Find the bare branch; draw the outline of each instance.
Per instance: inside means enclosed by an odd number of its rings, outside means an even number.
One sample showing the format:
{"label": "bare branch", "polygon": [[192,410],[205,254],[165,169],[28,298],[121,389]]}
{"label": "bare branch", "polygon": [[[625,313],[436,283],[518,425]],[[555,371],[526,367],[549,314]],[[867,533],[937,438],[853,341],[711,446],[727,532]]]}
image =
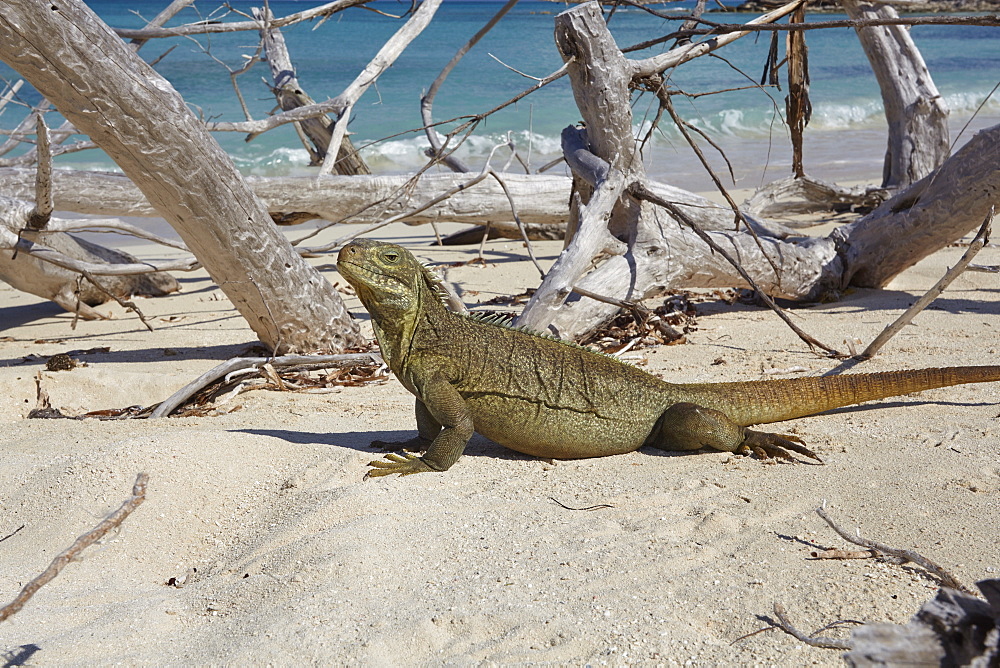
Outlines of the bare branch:
{"label": "bare branch", "polygon": [[[517,4],[518,0],[508,0],[482,28],[460,48],[432,83],[426,94],[422,97],[420,105],[421,115],[431,147],[429,155],[434,158],[442,157],[441,139],[433,125],[432,110],[433,101],[438,91],[453,69],[464,56],[485,35]],[[466,165],[453,156],[448,156],[444,161],[446,165],[454,171],[461,172],[471,171]]]}
{"label": "bare branch", "polygon": [[828,649],[833,649],[848,650],[852,648],[849,640],[843,640],[832,638],[809,636],[798,630],[789,620],[784,606],[780,602],[775,602],[773,606],[773,611],[778,620],[778,627],[799,640],[811,646]]}
{"label": "bare branch", "polygon": [[372,353],[349,353],[336,355],[289,355],[274,357],[233,358],[213,368],[179,390],[164,401],[149,415],[150,419],[163,418],[168,416],[192,396],[205,387],[228,374],[244,369],[261,367],[266,364],[277,366],[312,364],[326,364],[332,367],[354,365],[369,360],[381,363],[380,357]]}
{"label": "bare branch", "polygon": [[[204,21],[170,28],[150,27],[139,29],[114,29],[115,34],[124,39],[145,40],[171,37],[259,30],[259,23],[255,21],[229,22]],[[274,19],[271,24],[279,28],[318,18],[324,18],[348,8],[365,4],[368,0],[336,0],[336,1]]]}
{"label": "bare branch", "polygon": [[875,550],[900,560],[898,563],[913,562],[939,578],[944,586],[959,590],[970,594],[974,593],[944,568],[916,552],[911,550],[896,548],[857,535],[853,535],[840,527],[833,521],[825,511],[822,506],[815,510],[819,516],[824,519],[831,528],[846,541],[865,548]]}
{"label": "bare branch", "polygon": [[863,360],[871,359],[886,343],[941,294],[954,279],[964,272],[977,253],[988,243],[991,223],[994,215],[994,210],[992,206],[977,234],[960,260],[952,267],[942,277],[929,291],[882,331],[856,359]]}
{"label": "bare branch", "polygon": [[41,587],[51,581],[71,562],[78,559],[83,550],[97,542],[111,531],[119,527],[126,518],[144,501],[149,477],[144,473],[139,473],[134,484],[131,497],[123,503],[121,507],[102,521],[92,530],[82,535],[67,549],[58,555],[43,572],[25,585],[13,601],[0,609],[0,623],[20,611],[23,607]]}
{"label": "bare branch", "polygon": [[[750,34],[750,30],[743,29],[726,33],[718,37],[696,43],[687,44],[670,50],[664,53],[631,63],[633,78],[647,76],[658,73],[692,59],[710,52],[728,44],[745,35]],[[779,19],[792,12],[802,4],[803,0],[793,0],[793,1],[748,22],[747,25],[754,25],[770,23]]]}

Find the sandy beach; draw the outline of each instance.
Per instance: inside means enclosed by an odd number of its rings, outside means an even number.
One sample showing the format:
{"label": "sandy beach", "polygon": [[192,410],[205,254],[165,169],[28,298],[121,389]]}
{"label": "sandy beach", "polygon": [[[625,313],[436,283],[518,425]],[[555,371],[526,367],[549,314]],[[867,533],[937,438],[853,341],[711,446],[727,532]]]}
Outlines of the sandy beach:
{"label": "sandy beach", "polygon": [[[113,320],[77,323],[56,305],[0,285],[0,539],[0,604],[8,601],[58,553],[126,499],[138,471],[151,476],[146,502],[120,528],[39,592],[23,610],[0,627],[0,655],[8,665],[178,664],[467,665],[841,665],[840,652],[811,648],[778,631],[765,629],[775,601],[807,632],[839,619],[904,623],[938,589],[935,580],[918,569],[865,560],[813,560],[811,550],[846,545],[813,511],[822,504],[845,527],[891,545],[918,550],[969,583],[998,575],[996,524],[1000,503],[1000,383],[935,390],[776,425],[776,430],[801,436],[827,464],[770,464],[724,453],[671,454],[650,450],[600,459],[550,462],[508,451],[476,435],[459,463],[444,474],[362,480],[368,462],[380,456],[368,442],[406,438],[413,432],[412,398],[396,380],[320,394],[255,390],[235,397],[220,416],[121,421],[25,419],[36,402],[36,375],[55,406],[67,414],[159,402],[205,371],[254,347],[253,333],[203,272],[181,275],[181,294],[136,302],[157,329],[151,333],[118,305],[105,305]],[[705,295],[687,344],[638,350],[647,370],[673,381],[730,381],[828,372],[837,363],[812,354],[772,313]],[[1000,311],[995,274],[967,273],[873,360],[854,371],[996,363],[1000,343]],[[855,290],[838,303],[797,307],[793,318],[813,336],[843,349],[845,339],[870,340],[940,277],[964,250],[948,247],[901,275],[885,290]],[[470,305],[537,285],[538,279],[519,242],[490,241],[486,266],[450,267],[446,276]],[[375,237],[404,241],[419,257],[433,264],[470,260],[475,247],[433,248],[431,228],[396,226]],[[86,365],[66,371],[45,371],[46,359],[65,352]],[[549,266],[562,242],[541,242],[535,248]],[[1000,250],[987,247],[976,262],[1000,265]],[[350,308],[367,326],[367,315],[353,297]],[[321,271],[330,280],[343,282],[329,266]]]}

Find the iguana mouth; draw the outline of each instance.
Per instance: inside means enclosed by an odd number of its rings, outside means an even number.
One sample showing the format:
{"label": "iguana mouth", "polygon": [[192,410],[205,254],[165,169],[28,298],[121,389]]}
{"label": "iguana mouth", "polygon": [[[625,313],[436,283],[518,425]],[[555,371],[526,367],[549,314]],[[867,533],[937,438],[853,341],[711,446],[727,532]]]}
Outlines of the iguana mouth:
{"label": "iguana mouth", "polygon": [[342,262],[338,262],[338,264],[348,265],[360,271],[361,273],[372,276],[379,276],[392,278],[390,275],[370,268],[364,265],[347,260]]}

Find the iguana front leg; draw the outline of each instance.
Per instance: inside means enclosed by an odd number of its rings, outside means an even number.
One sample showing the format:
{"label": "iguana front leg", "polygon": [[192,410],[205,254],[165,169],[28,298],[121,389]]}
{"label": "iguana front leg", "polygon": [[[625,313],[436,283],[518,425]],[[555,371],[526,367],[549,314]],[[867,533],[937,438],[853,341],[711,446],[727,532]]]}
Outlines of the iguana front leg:
{"label": "iguana front leg", "polygon": [[372,440],[371,446],[387,451],[403,451],[408,450],[425,452],[443,427],[433,416],[421,400],[416,397],[415,402],[415,416],[419,435],[404,441],[390,441]]}
{"label": "iguana front leg", "polygon": [[382,460],[373,461],[368,464],[373,468],[367,472],[365,478],[396,474],[407,475],[422,472],[446,471],[458,460],[474,431],[472,415],[458,391],[441,374],[435,374],[424,386],[416,404],[416,413],[419,435],[410,441],[418,447],[426,446],[426,452],[422,457],[416,453],[404,451],[400,454],[390,453]]}
{"label": "iguana front leg", "polygon": [[666,450],[696,450],[705,447],[747,455],[753,454],[762,459],[775,458],[794,459],[789,450],[822,462],[817,455],[803,445],[801,439],[795,436],[761,432],[748,429],[737,424],[722,412],[682,401],[664,411],[644,444]]}

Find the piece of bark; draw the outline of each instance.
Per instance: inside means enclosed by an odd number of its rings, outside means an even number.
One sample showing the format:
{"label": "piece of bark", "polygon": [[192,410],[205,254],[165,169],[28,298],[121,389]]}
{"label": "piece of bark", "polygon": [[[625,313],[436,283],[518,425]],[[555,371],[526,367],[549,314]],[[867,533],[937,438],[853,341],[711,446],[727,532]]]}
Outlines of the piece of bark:
{"label": "piece of bark", "polygon": [[0,58],[20,73],[70,121],[112,157],[161,214],[172,225],[264,344],[281,351],[339,350],[362,342],[359,330],[333,286],[299,256],[271,221],[266,209],[240,175],[232,161],[193,114],[173,87],[135,54],[80,0],[63,0],[51,6],[27,0],[7,0],[0,15]]}

